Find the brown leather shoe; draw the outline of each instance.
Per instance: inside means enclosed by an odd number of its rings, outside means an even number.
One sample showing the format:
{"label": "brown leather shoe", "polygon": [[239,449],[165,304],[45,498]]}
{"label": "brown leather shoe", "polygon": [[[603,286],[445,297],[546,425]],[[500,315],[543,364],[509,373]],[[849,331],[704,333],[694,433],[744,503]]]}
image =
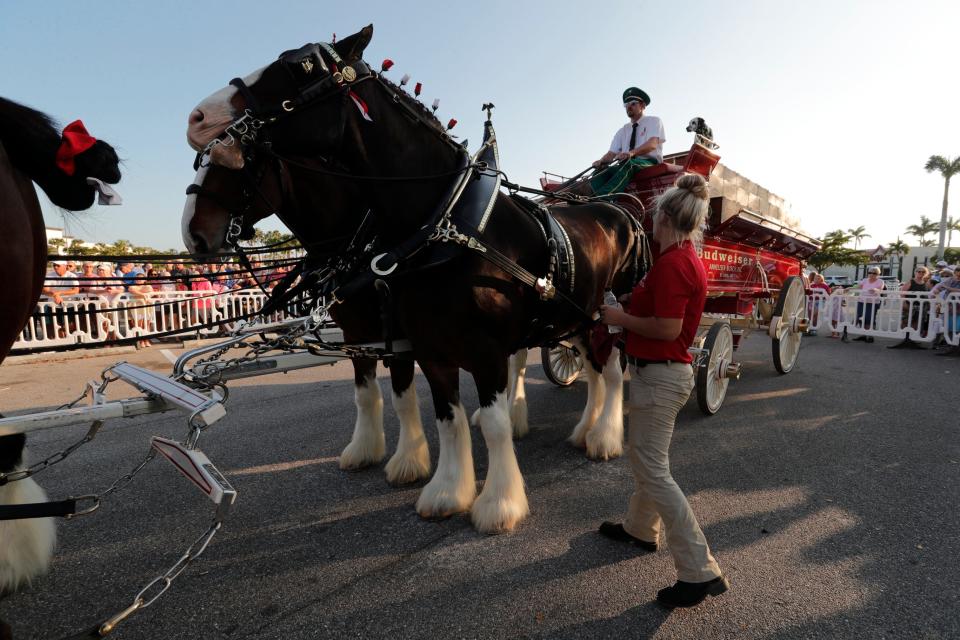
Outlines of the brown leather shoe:
{"label": "brown leather shoe", "polygon": [[598,532],[602,535],[611,539],[638,547],[647,552],[656,552],[658,548],[657,543],[645,541],[635,537],[626,532],[621,523],[613,523],[605,521],[599,527]]}
{"label": "brown leather shoe", "polygon": [[729,588],[729,581],[722,575],[709,581],[696,583],[677,581],[674,586],[662,589],[657,593],[657,601],[662,605],[668,608],[685,607],[693,607],[703,602],[708,595],[715,596],[725,593]]}

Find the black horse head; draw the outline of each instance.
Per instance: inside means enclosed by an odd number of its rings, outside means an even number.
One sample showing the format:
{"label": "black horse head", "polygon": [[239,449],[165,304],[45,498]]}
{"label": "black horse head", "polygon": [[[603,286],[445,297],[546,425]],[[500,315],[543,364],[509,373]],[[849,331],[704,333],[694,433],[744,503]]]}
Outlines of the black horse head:
{"label": "black horse head", "polygon": [[60,133],[49,116],[41,112],[0,97],[0,138],[14,166],[40,185],[54,204],[65,209],[76,211],[87,209],[92,205],[97,192],[95,188],[87,183],[87,178],[95,178],[109,184],[118,183],[121,177],[118,157],[112,146],[99,139],[91,146],[75,156],[73,173],[68,175],[57,163],[57,152],[63,142]]}
{"label": "black horse head", "polygon": [[346,120],[344,112],[351,88],[358,82],[370,77],[370,71],[362,61],[363,52],[372,37],[373,29],[371,24],[360,31],[333,44],[310,44],[281,53],[275,61],[241,78],[235,78],[230,85],[206,98],[191,113],[188,120],[188,141],[195,150],[202,151],[216,140],[228,136],[225,144],[214,150],[213,160],[231,168],[240,168],[244,163],[241,146],[232,144],[235,138],[245,143],[262,142],[268,129],[270,139],[277,151],[288,154],[327,153],[334,151],[342,135]]}

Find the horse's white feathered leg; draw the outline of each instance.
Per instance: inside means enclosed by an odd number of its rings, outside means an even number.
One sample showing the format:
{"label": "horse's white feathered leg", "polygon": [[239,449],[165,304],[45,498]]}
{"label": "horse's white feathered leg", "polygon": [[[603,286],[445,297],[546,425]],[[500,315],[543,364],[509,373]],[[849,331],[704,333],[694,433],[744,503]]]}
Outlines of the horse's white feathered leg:
{"label": "horse's white feathered leg", "polygon": [[525,375],[528,353],[528,349],[521,349],[509,358],[508,380],[510,393],[509,398],[510,416],[513,438],[520,439],[529,433],[527,401],[525,395]]}
{"label": "horse's white feathered leg", "polygon": [[[586,358],[584,358],[584,369],[586,373],[588,388],[586,404],[580,420],[567,440],[578,448],[585,448],[587,434],[593,427],[602,411],[605,394],[604,380]],[[575,345],[581,354],[587,354],[586,348],[581,341],[575,339]]]}
{"label": "horse's white feathered leg", "polygon": [[387,480],[392,484],[403,484],[410,483],[429,476],[431,465],[428,444],[424,434],[418,402],[415,384],[412,384],[398,395],[395,391],[392,395],[393,406],[397,414],[400,425],[399,439],[396,451],[386,465]]}
{"label": "horse's white feathered leg", "polygon": [[[37,518],[39,519],[0,520],[0,594],[6,591],[12,591],[48,570],[54,549],[56,537],[55,525],[52,518]],[[0,488],[0,504],[6,505],[46,502],[46,493],[30,478],[12,482]]]}
{"label": "horse's white feathered leg", "polygon": [[472,519],[477,530],[483,533],[495,533],[511,530],[530,513],[522,476],[520,472],[514,448],[508,408],[509,400],[506,393],[498,393],[490,406],[481,407],[479,417],[480,425],[488,450],[488,470],[484,486],[471,511]]}
{"label": "horse's white feathered leg", "polygon": [[432,479],[422,490],[416,505],[417,512],[423,517],[428,518],[446,517],[455,513],[467,511],[474,502],[476,495],[476,484],[469,427],[463,406],[458,403],[451,406],[453,419],[437,420],[440,450],[436,470]]}
{"label": "horse's white feathered leg", "polygon": [[601,413],[592,429],[586,435],[587,456],[592,459],[599,460],[605,460],[618,457],[622,454],[623,446],[623,374],[619,363],[620,352],[618,348],[614,347],[604,367],[602,374],[605,390],[605,396]]}
{"label": "horse's white feathered leg", "polygon": [[383,427],[383,400],[380,387],[375,374],[363,378],[363,384],[355,386],[355,400],[357,411],[355,427],[351,441],[341,454],[339,463],[341,469],[356,469],[380,462],[385,454],[385,437]]}

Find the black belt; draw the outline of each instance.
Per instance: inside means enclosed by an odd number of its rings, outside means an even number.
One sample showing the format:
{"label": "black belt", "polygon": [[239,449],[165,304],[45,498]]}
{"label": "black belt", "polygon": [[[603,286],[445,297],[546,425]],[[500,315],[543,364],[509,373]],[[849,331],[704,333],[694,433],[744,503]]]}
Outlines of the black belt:
{"label": "black belt", "polygon": [[640,358],[634,356],[628,355],[627,360],[629,364],[639,367],[645,367],[652,364],[669,364],[675,361],[667,360],[651,360]]}

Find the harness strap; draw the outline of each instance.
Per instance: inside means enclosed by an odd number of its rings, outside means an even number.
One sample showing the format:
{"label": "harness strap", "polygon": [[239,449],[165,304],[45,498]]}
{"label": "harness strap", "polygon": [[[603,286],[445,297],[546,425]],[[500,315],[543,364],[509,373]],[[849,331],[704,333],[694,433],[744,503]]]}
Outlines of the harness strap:
{"label": "harness strap", "polygon": [[347,299],[359,291],[373,284],[375,280],[389,274],[401,262],[411,257],[428,244],[436,232],[440,222],[459,193],[467,178],[465,171],[469,165],[469,157],[464,151],[459,158],[458,173],[463,174],[460,180],[454,181],[429,221],[406,240],[389,251],[375,258],[369,269],[336,289],[333,293],[334,298],[341,301]]}
{"label": "harness strap", "polygon": [[63,517],[68,518],[77,514],[77,499],[71,498],[64,500],[51,502],[10,505],[0,505],[0,521],[52,517]]}
{"label": "harness strap", "polygon": [[[478,253],[485,259],[528,286],[536,289],[537,277],[519,265],[514,261],[494,248],[485,244],[476,237],[478,234],[476,230],[464,224],[464,230],[467,234],[466,239],[459,243]],[[577,311],[587,321],[594,322],[595,318],[569,296],[562,291],[558,289],[555,295]]]}

